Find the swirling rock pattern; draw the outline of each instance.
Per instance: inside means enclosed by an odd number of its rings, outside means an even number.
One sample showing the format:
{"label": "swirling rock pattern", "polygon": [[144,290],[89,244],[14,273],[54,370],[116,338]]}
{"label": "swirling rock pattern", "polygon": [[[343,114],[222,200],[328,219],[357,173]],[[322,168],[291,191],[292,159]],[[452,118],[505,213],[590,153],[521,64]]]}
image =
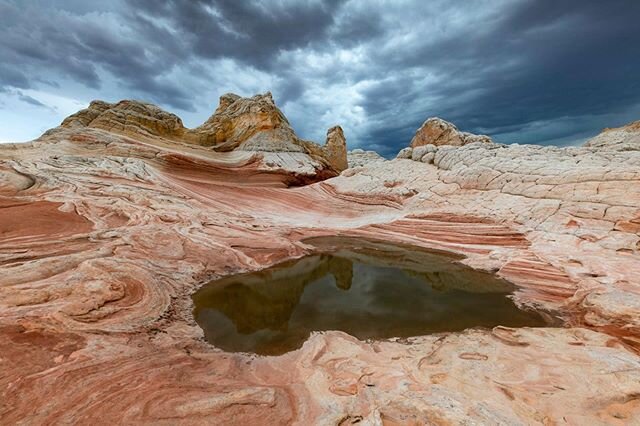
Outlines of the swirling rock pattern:
{"label": "swirling rock pattern", "polygon": [[180,118],[152,104],[133,100],[124,100],[114,104],[101,101],[94,101],[85,109],[66,118],[59,128],[53,129],[45,134],[51,136],[67,129],[95,128],[152,142],[162,140],[193,145],[211,146],[216,151],[225,152],[234,151],[296,153],[303,157],[309,156],[314,160],[316,168],[338,173],[347,168],[346,140],[340,127],[334,126],[328,130],[326,143],[322,147],[312,142],[303,140],[298,137],[284,115],[276,105],[271,94],[267,93],[246,98],[230,93],[221,96],[218,107],[214,113],[206,122],[194,129],[185,128]]}
{"label": "swirling rock pattern", "polygon": [[[31,143],[0,146],[0,418],[2,423],[63,424],[67,423],[256,424],[464,424],[626,424],[640,417],[640,304],[640,151],[588,147],[567,149],[490,144],[438,147],[431,163],[399,159],[347,170],[332,179],[298,187],[323,178],[318,161],[301,152],[214,151],[210,147],[171,141],[164,136],[180,127],[174,117],[159,115],[157,124],[144,124],[147,133],[90,125],[111,106],[98,104],[58,129]],[[402,244],[454,253],[475,269],[495,272],[516,285],[515,303],[545,310],[562,321],[564,328],[478,330],[384,342],[362,342],[340,332],[315,333],[300,350],[275,358],[226,353],[206,344],[192,317],[191,293],[212,278],[261,268],[330,246],[334,237]],[[238,100],[221,99],[221,109]]]}

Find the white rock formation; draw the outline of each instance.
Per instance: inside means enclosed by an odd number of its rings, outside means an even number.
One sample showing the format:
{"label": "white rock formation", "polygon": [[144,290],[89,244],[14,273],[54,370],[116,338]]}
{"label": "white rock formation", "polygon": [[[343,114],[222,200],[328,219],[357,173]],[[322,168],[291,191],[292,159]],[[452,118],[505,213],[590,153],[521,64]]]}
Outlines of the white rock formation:
{"label": "white rock formation", "polygon": [[584,144],[585,147],[607,147],[608,149],[625,150],[640,150],[640,121],[637,121],[618,128],[606,129],[601,133]]}
{"label": "white rock formation", "polygon": [[369,150],[367,151],[357,148],[347,153],[347,157],[349,168],[360,167],[376,162],[386,161],[386,159],[378,154],[377,152]]}

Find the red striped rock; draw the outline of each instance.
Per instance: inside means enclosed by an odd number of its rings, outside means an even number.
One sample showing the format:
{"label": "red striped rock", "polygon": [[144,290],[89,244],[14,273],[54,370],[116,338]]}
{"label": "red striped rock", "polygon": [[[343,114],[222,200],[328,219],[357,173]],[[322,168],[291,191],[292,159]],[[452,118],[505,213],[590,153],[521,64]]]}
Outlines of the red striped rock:
{"label": "red striped rock", "polygon": [[[489,144],[438,149],[432,164],[399,159],[347,171],[331,179],[310,163],[299,164],[295,152],[218,151],[153,135],[178,123],[170,116],[160,116],[162,124],[146,125],[147,134],[93,127],[84,116],[32,143],[0,146],[0,418],[7,423],[165,423],[209,423],[336,424],[362,421],[374,424],[469,423],[499,424],[630,423],[640,416],[640,313],[640,268],[637,224],[640,211],[640,152],[600,148],[551,148]],[[335,237],[414,246],[450,254],[475,269],[496,273],[516,285],[515,303],[544,309],[559,317],[564,328],[478,330],[413,338],[406,341],[363,342],[337,331],[313,335],[301,349],[276,358],[225,353],[205,343],[192,317],[191,293],[213,277],[262,268],[334,244]]]}

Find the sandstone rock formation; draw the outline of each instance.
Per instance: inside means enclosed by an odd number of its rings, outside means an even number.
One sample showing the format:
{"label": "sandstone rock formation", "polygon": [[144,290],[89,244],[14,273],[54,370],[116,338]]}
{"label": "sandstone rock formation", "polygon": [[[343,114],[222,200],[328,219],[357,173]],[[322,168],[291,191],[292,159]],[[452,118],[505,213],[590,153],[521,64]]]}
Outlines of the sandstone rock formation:
{"label": "sandstone rock formation", "polygon": [[396,156],[397,159],[409,159],[429,164],[433,163],[437,152],[439,147],[435,145],[431,144],[423,145],[414,148],[410,147],[403,148]]}
{"label": "sandstone rock formation", "polygon": [[107,131],[135,136],[144,136],[152,138],[164,138],[172,140],[182,139],[187,131],[180,118],[152,104],[131,100],[124,100],[114,104],[98,100],[90,103],[89,107],[66,118],[59,127],[75,129],[86,127],[102,129]]}
{"label": "sandstone rock formation", "polygon": [[636,121],[619,128],[606,129],[600,134],[586,142],[583,146],[596,148],[605,147],[609,149],[626,150],[640,150],[640,121]]}
{"label": "sandstone rock formation", "polygon": [[[222,132],[204,131],[211,139],[188,140],[177,117],[156,111],[153,106],[127,102],[114,105],[99,103],[66,120],[62,127],[31,143],[0,145],[0,419],[7,424],[115,423],[328,424],[633,424],[640,414],[640,150],[622,151],[608,145],[575,148],[503,145],[484,143],[426,148],[419,161],[398,159],[345,170],[340,176],[301,187],[285,188],[287,179],[317,178],[320,168],[296,167],[297,159],[308,161],[312,154],[242,151],[242,144],[264,147],[259,131],[240,131],[232,118],[208,124]],[[339,249],[345,239],[412,246],[455,254],[466,266],[495,273],[516,286],[514,302],[546,313],[559,327],[478,330],[387,341],[364,342],[340,332],[314,333],[301,349],[276,358],[224,352],[205,343],[193,319],[191,294],[211,279],[263,268],[285,260]],[[278,139],[284,125],[268,113],[256,123],[270,123],[266,139]],[[227,95],[218,108],[240,118],[238,99]],[[285,153],[289,166],[267,166]],[[230,152],[211,150],[229,142]]]}
{"label": "sandstone rock formation", "polygon": [[346,141],[342,128],[339,126],[334,126],[327,131],[326,143],[323,147],[324,154],[328,161],[336,170],[341,171],[348,168]]}
{"label": "sandstone rock formation", "polygon": [[466,132],[459,131],[455,125],[442,119],[433,117],[426,120],[417,131],[409,146],[413,148],[429,144],[437,146],[445,145],[462,146],[468,144],[477,142],[486,143],[491,143],[493,142],[489,136],[483,135],[477,135]]}
{"label": "sandstone rock formation", "polygon": [[374,162],[385,161],[385,158],[381,156],[375,151],[365,151],[361,149],[354,149],[354,150],[347,152],[348,167],[362,167]]}
{"label": "sandstone rock formation", "polygon": [[[65,119],[59,128],[48,132],[48,136],[61,129],[79,129],[85,127],[104,130],[150,141],[164,140],[189,144],[208,146],[219,152],[242,151],[267,153],[289,153],[298,161],[308,162],[316,169],[327,169],[337,174],[347,168],[346,151],[346,141],[339,125],[328,130],[326,146],[321,147],[312,142],[298,138],[284,115],[275,104],[271,93],[245,98],[230,93],[222,96],[215,112],[205,123],[194,129],[185,128],[180,118],[151,104],[132,100],[124,100],[114,104],[98,101],[92,102],[89,107]],[[272,164],[283,157],[268,155]],[[283,161],[283,165],[286,169],[287,161]]]}
{"label": "sandstone rock formation", "polygon": [[439,147],[447,147],[446,149],[453,147],[475,144],[494,144],[490,137],[483,135],[476,135],[465,132],[460,132],[455,125],[439,118],[428,118],[417,131],[409,146],[400,150],[396,157],[398,159],[410,159],[429,164],[434,162]]}
{"label": "sandstone rock formation", "polygon": [[222,96],[218,107],[215,112],[204,124],[193,130],[195,142],[207,146],[212,146],[218,151],[229,151],[239,148],[246,150],[265,151],[304,151],[304,144],[298,139],[283,113],[275,105],[271,93],[267,93],[249,98],[243,98],[234,94],[227,94]]}
{"label": "sandstone rock formation", "polygon": [[396,157],[396,159],[412,159],[413,148],[409,147],[408,147],[401,149],[398,153]]}

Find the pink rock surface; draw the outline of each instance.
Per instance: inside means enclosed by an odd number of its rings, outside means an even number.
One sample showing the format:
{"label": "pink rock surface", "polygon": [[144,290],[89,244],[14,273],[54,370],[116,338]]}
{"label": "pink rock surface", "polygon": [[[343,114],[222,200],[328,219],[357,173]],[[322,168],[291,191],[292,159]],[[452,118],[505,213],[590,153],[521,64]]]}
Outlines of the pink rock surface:
{"label": "pink rock surface", "polygon": [[[278,152],[214,152],[209,148],[79,126],[53,133],[31,143],[0,146],[0,418],[3,423],[62,424],[66,423],[255,424],[509,424],[631,424],[640,417],[640,234],[640,151],[478,144],[438,149],[433,164],[400,159],[344,171],[340,176],[309,185],[292,187],[323,178],[308,168],[311,159]],[[336,236],[411,245],[463,255],[466,265],[494,272],[516,284],[515,303],[551,311],[563,321],[561,328],[477,330],[394,341],[362,342],[339,331],[314,334],[301,349],[275,358],[226,353],[205,343],[193,319],[190,294],[214,277],[258,269],[310,253]]]}

